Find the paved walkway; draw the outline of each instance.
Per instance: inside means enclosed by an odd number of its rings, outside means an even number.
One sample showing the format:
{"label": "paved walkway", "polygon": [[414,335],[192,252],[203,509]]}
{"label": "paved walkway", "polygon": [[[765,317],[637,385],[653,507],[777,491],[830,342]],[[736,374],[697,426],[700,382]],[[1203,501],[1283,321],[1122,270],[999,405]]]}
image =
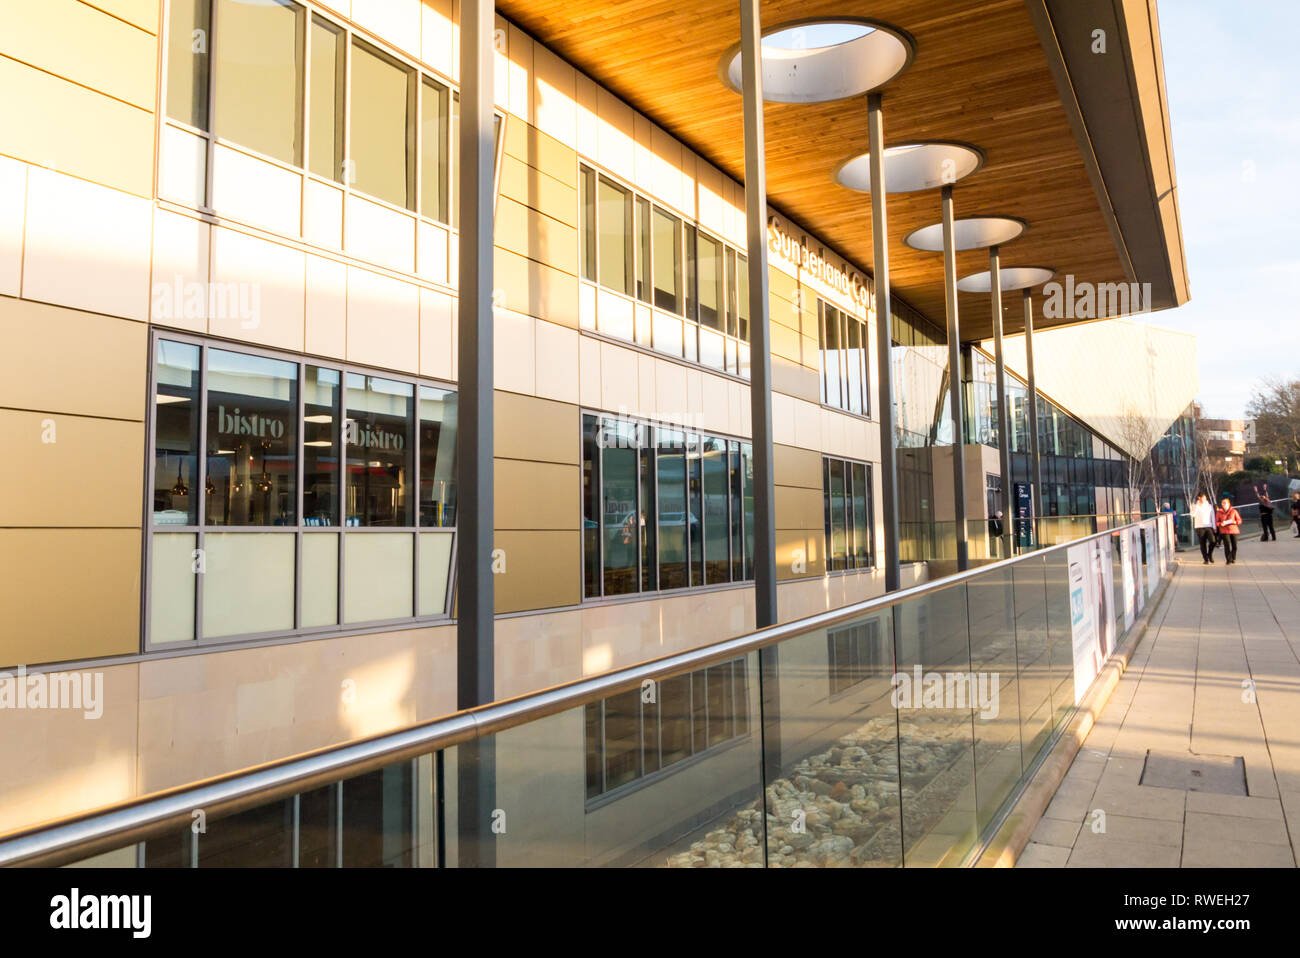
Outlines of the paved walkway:
{"label": "paved walkway", "polygon": [[1255,537],[1241,543],[1237,564],[1226,568],[1219,550],[1215,565],[1203,566],[1198,553],[1182,553],[1171,591],[1140,644],[1129,667],[1075,759],[1018,864],[1022,867],[1207,867],[1294,867],[1300,857],[1300,538],[1279,523],[1279,540],[1263,544]]}

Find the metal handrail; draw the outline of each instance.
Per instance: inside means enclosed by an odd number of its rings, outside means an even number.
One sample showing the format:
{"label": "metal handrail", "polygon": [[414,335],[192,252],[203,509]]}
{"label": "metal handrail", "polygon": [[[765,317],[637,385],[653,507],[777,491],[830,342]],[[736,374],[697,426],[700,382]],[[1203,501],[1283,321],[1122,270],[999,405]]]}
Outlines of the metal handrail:
{"label": "metal handrail", "polygon": [[593,702],[653,681],[725,662],[773,645],[960,585],[980,576],[1038,558],[1141,523],[1131,523],[1061,543],[840,608],[748,633],[714,644],[422,722],[410,726],[137,797],[0,835],[0,866],[20,865],[53,867],[133,844],[169,827],[181,828],[190,825],[197,809],[207,817],[231,814],[503,731]]}

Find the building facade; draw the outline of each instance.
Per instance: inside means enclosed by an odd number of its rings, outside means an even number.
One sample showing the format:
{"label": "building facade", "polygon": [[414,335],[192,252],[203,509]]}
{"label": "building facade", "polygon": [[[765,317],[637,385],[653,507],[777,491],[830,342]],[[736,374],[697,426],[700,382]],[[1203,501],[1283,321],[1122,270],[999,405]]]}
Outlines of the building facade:
{"label": "building facade", "polygon": [[[101,722],[54,731],[49,714],[5,714],[8,766],[21,769],[0,794],[0,830],[454,711],[457,490],[457,52],[452,2],[52,0],[0,12],[0,67],[11,96],[0,109],[0,427],[7,453],[0,469],[0,666],[102,671],[109,709]],[[509,20],[497,17],[494,253],[496,692],[504,698],[740,634],[754,628],[753,451],[744,187],[681,140]],[[953,443],[972,465],[965,494],[978,559],[992,558],[986,520],[1031,483],[1025,383],[1011,385],[1012,475],[1000,475],[990,354],[975,343],[964,346],[965,436],[953,437],[946,404],[948,373],[944,323],[893,295],[895,410],[878,409],[877,316],[872,275],[773,205],[767,219],[778,580],[782,620],[882,594],[881,438],[897,443],[904,586],[944,572],[953,535]],[[1107,518],[1138,507],[1117,493],[1123,449],[1041,388],[1042,516]],[[734,708],[724,726],[704,732],[708,748],[742,733]],[[750,694],[720,675],[717,694],[739,703]],[[17,761],[34,735],[52,745]],[[665,744],[664,768],[688,756]],[[45,118],[75,114],[75,129]]]}

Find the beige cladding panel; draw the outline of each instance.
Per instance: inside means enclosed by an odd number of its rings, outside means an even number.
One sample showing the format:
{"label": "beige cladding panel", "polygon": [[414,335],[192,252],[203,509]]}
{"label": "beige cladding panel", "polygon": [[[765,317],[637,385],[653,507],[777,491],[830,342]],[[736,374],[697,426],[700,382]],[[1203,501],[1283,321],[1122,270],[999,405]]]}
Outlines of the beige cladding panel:
{"label": "beige cladding panel", "polygon": [[502,293],[500,306],[518,313],[547,320],[573,328],[579,328],[578,299],[578,279],[576,275],[558,270],[498,246],[494,251],[494,288]]}
{"label": "beige cladding panel", "polygon": [[139,650],[140,560],[141,535],[138,529],[0,529],[0,623],[0,661],[6,665],[33,664],[133,653]]}
{"label": "beige cladding panel", "polygon": [[581,534],[577,531],[498,531],[495,535],[495,548],[502,551],[506,571],[494,574],[495,606],[497,614],[550,608],[577,604],[581,599]]}
{"label": "beige cladding panel", "polygon": [[820,490],[777,485],[774,490],[775,494],[774,500],[777,526],[786,529],[815,530],[824,529],[824,505],[823,494]]}
{"label": "beige cladding panel", "polygon": [[142,423],[33,412],[0,410],[0,448],[6,451],[0,462],[0,527],[140,527],[144,429]]}
{"label": "beige cladding panel", "polygon": [[777,527],[775,534],[776,571],[778,581],[783,581],[823,575],[825,571],[824,542],[824,532],[811,532],[807,530],[790,530]]}
{"label": "beige cladding panel", "polygon": [[563,272],[576,275],[578,267],[578,234],[575,228],[539,213],[506,197],[500,197],[497,202],[494,237],[496,245]]}
{"label": "beige cladding panel", "polygon": [[575,465],[580,465],[580,420],[578,406],[569,404],[497,390],[495,394],[495,454],[503,458]]}
{"label": "beige cladding panel", "polygon": [[36,2],[8,2],[0,4],[0,54],[34,66],[45,72],[150,111],[154,108],[157,43],[155,35],[123,22],[80,0],[40,0]]}
{"label": "beige cladding panel", "polygon": [[581,528],[581,470],[578,466],[507,459],[496,459],[494,465],[494,522],[497,530],[577,530]]}
{"label": "beige cladding panel", "polygon": [[820,452],[782,444],[774,444],[774,485],[815,489],[820,493],[823,488],[823,474],[822,457]]}
{"label": "beige cladding panel", "polygon": [[5,407],[138,420],[144,418],[147,353],[147,327],[141,323],[0,296],[0,395],[0,407]]}
{"label": "beige cladding panel", "polygon": [[150,33],[156,33],[159,27],[160,0],[95,0],[93,5]]}
{"label": "beige cladding panel", "polygon": [[508,116],[506,124],[505,141],[503,147],[505,153],[577,190],[577,155],[575,151],[551,137],[514,116]]}
{"label": "beige cladding panel", "polygon": [[154,114],[0,56],[0,90],[22,90],[22,95],[0,96],[0,153],[147,197],[152,191],[154,130]]}
{"label": "beige cladding panel", "polygon": [[502,198],[508,198],[576,228],[578,220],[578,205],[577,190],[559,179],[541,172],[507,153],[502,158],[499,179],[499,193]]}

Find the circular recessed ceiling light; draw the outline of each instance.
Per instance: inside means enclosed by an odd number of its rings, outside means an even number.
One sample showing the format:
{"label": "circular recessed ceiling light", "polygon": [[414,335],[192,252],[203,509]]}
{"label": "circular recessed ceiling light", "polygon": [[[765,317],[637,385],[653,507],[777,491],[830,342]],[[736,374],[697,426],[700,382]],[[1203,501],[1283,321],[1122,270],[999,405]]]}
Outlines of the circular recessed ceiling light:
{"label": "circular recessed ceiling light", "polygon": [[[1006,217],[974,217],[955,220],[954,225],[955,250],[968,250],[984,248],[1009,242],[1022,234],[1027,226],[1023,220]],[[943,251],[942,222],[913,231],[906,237],[905,243],[912,248],[925,251],[938,252]]]}
{"label": "circular recessed ceiling light", "polygon": [[[1055,270],[1041,267],[1008,267],[1000,269],[1001,279],[1000,285],[1003,291],[1017,290],[1035,287],[1047,282],[1055,275]],[[990,271],[985,271],[971,274],[957,281],[957,287],[959,291],[975,293],[989,293],[991,289],[991,278]]]}
{"label": "circular recessed ceiling light", "polygon": [[[923,190],[954,183],[975,172],[984,163],[984,155],[978,148],[962,143],[946,141],[933,141],[921,143],[901,144],[886,148],[884,157],[886,192],[899,193]],[[845,187],[862,192],[869,192],[869,153],[864,153],[840,163],[833,172],[834,181]]]}
{"label": "circular recessed ceiling light", "polygon": [[[914,55],[915,47],[911,37],[902,30],[859,18],[798,20],[777,26],[765,32],[762,39],[762,79],[764,100],[775,102],[796,103],[826,102],[865,94],[886,84],[905,69]],[[724,53],[719,65],[719,72],[724,84],[738,93],[743,86],[740,44],[735,44]]]}

